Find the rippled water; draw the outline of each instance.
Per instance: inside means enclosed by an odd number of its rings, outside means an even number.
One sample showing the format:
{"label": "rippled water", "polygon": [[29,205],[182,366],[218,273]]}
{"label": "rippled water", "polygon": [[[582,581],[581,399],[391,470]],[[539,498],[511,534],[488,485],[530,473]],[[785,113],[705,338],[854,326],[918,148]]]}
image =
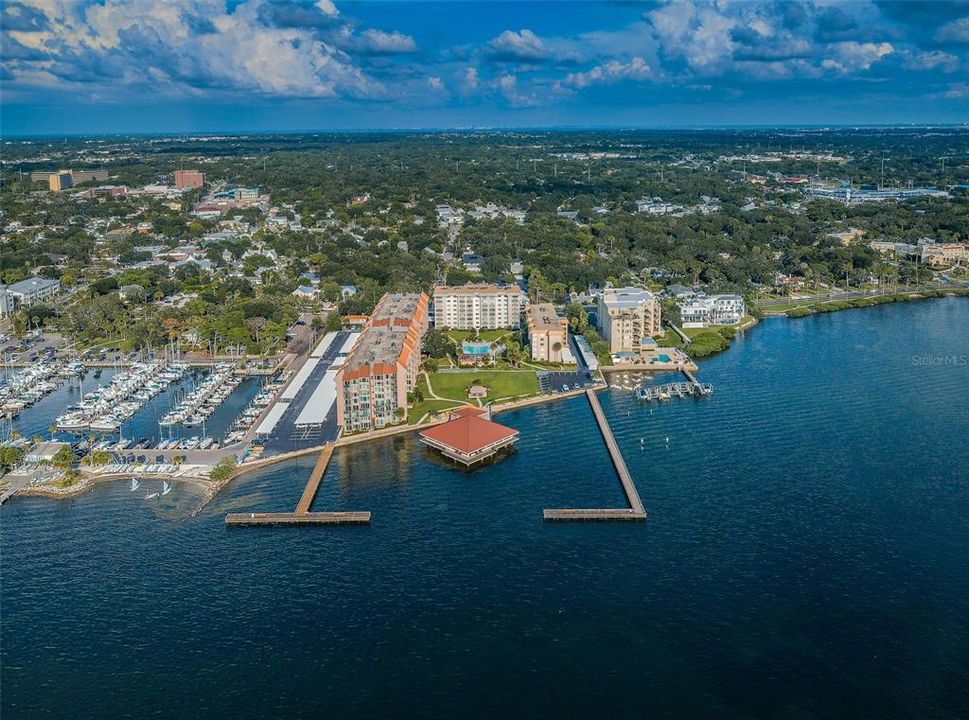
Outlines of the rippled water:
{"label": "rippled water", "polygon": [[420,715],[477,717],[958,718],[969,712],[969,365],[969,301],[951,299],[873,308],[793,321],[766,320],[726,353],[702,364],[701,378],[717,388],[711,399],[646,406],[619,390],[600,396],[650,516],[647,523],[544,525],[544,507],[619,505],[624,499],[584,397],[498,416],[523,432],[517,451],[502,463],[467,474],[450,469],[408,436],[338,450],[313,508],[372,510],[370,527],[225,529],[225,511],[292,509],[310,472],[311,458],[243,477],[195,519],[189,517],[200,496],[186,485],[153,503],[117,484],[67,502],[17,498],[2,509],[2,709],[5,717],[403,717]]}

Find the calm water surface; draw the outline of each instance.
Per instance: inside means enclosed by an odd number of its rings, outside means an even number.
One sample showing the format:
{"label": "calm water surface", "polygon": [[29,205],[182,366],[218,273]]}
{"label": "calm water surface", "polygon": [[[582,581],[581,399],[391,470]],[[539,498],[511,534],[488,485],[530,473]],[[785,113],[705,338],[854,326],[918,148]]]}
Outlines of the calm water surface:
{"label": "calm water surface", "polygon": [[965,718],[969,711],[969,301],[950,299],[873,308],[793,321],[766,320],[726,353],[702,364],[701,378],[716,385],[713,398],[648,407],[619,389],[602,395],[603,404],[650,515],[646,524],[545,525],[543,507],[619,505],[624,499],[584,397],[498,417],[523,432],[517,452],[500,464],[466,474],[447,468],[409,436],[337,451],[314,509],[370,509],[371,527],[225,529],[226,511],[292,509],[313,461],[288,463],[241,479],[196,518],[189,517],[200,495],[184,485],[154,503],[118,483],[68,502],[16,498],[2,509],[2,710],[4,717],[410,717],[419,715],[477,717]]}

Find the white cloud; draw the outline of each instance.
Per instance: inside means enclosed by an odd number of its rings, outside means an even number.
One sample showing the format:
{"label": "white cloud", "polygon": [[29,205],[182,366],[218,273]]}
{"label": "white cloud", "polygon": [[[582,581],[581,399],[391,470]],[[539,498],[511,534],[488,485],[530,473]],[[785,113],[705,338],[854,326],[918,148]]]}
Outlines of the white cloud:
{"label": "white cloud", "polygon": [[523,29],[519,32],[507,30],[489,42],[489,49],[496,58],[519,61],[541,61],[549,58],[551,54],[542,39],[528,29]]}
{"label": "white cloud", "polygon": [[945,72],[953,72],[957,70],[959,66],[959,59],[954,55],[941,51],[918,52],[906,52],[905,67],[914,70],[933,70],[937,68]]}
{"label": "white cloud", "polygon": [[736,19],[722,14],[717,7],[710,5],[698,6],[691,2],[674,2],[647,13],[646,17],[651,23],[665,54],[672,57],[683,57],[688,65],[695,70],[702,71],[716,70],[731,58],[735,45],[730,32],[739,23]]}
{"label": "white cloud", "polygon": [[332,17],[339,15],[339,11],[331,0],[317,0],[316,7],[326,15]]}
{"label": "white cloud", "polygon": [[[39,6],[48,18],[47,28],[40,32],[26,34],[21,42],[47,56],[29,68],[33,73],[45,73],[53,80],[72,86],[86,85],[93,92],[99,84],[108,92],[115,86],[145,85],[156,92],[191,93],[198,89],[210,90],[253,91],[269,95],[330,97],[335,96],[369,97],[381,95],[385,88],[354,65],[350,56],[320,38],[311,28],[270,26],[261,21],[269,0],[247,0],[229,12],[223,0],[105,0],[103,4],[81,5],[68,0],[44,0]],[[364,32],[366,40],[387,47],[406,47],[408,38],[397,33]],[[337,12],[332,2],[318,2],[317,7],[331,15]],[[26,82],[29,70],[22,64],[13,74]]]}
{"label": "white cloud", "polygon": [[428,85],[433,91],[438,92],[444,92],[445,90],[444,85],[440,77],[432,76],[427,78]]}
{"label": "white cloud", "polygon": [[410,53],[418,51],[413,37],[397,32],[386,32],[374,29],[367,29],[361,33],[366,48],[372,52],[393,54],[400,53]]}
{"label": "white cloud", "polygon": [[511,74],[506,74],[498,78],[496,82],[497,87],[501,95],[512,105],[518,107],[531,107],[539,104],[538,99],[533,95],[525,94],[519,91],[518,86],[517,77]]}
{"label": "white cloud", "polygon": [[833,56],[822,61],[822,67],[844,73],[868,69],[877,61],[894,52],[892,44],[887,42],[875,43],[862,43],[852,41],[848,42],[835,43],[830,46]]}
{"label": "white cloud", "polygon": [[477,89],[479,84],[479,75],[477,69],[473,67],[468,67],[464,73],[464,83],[466,90],[473,91]]}
{"label": "white cloud", "polygon": [[964,17],[951,21],[939,29],[936,34],[935,39],[940,42],[962,44],[969,44],[969,17]]}
{"label": "white cloud", "polygon": [[571,73],[563,80],[562,85],[579,89],[595,84],[616,82],[622,80],[645,80],[650,78],[652,73],[648,64],[641,57],[635,57],[627,62],[611,61],[595,67],[588,71],[579,73]]}

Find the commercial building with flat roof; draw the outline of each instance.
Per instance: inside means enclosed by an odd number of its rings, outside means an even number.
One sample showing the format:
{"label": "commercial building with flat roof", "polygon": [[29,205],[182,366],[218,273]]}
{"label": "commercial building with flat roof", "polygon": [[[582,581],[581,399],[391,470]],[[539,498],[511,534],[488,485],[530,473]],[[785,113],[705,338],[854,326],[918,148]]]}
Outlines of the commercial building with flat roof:
{"label": "commercial building with flat roof", "polygon": [[486,284],[467,284],[462,286],[451,287],[442,285],[434,287],[434,308],[435,326],[466,330],[509,328],[520,328],[521,292],[517,285],[505,286]]}
{"label": "commercial building with flat roof", "polygon": [[526,310],[526,323],[530,344],[532,361],[559,363],[563,362],[563,352],[568,348],[568,322],[566,318],[559,317],[554,306],[548,303],[530,305]]}
{"label": "commercial building with flat roof", "polygon": [[175,187],[179,189],[190,188],[201,188],[204,184],[204,174],[198,170],[192,169],[190,170],[178,170],[174,171],[174,181]]}
{"label": "commercial building with flat roof", "polygon": [[48,178],[49,190],[53,192],[58,192],[69,188],[73,186],[73,178],[70,170],[62,170],[50,174]]}
{"label": "commercial building with flat roof", "polygon": [[420,367],[421,343],[428,326],[428,310],[429,300],[426,294],[408,294],[388,293],[382,297],[345,361],[340,367],[335,378],[337,397],[337,422],[347,432],[367,431],[384,427],[399,421],[398,411],[407,407],[407,396],[416,386]]}
{"label": "commercial building with flat roof", "polygon": [[32,277],[7,286],[0,285],[0,312],[0,316],[4,316],[13,312],[18,308],[52,300],[60,295],[61,286],[59,280],[40,277]]}
{"label": "commercial building with flat roof", "polygon": [[642,348],[642,339],[661,333],[661,309],[659,299],[650,291],[635,287],[605,288],[600,295],[598,305],[597,320],[600,333],[609,344],[611,353],[624,352],[639,352]]}

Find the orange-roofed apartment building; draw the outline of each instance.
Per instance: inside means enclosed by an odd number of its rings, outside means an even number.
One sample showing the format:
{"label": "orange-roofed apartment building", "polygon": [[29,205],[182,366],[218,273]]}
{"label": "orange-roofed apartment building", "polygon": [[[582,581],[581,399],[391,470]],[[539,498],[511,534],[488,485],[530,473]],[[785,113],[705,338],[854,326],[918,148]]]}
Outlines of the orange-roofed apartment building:
{"label": "orange-roofed apartment building", "polygon": [[385,427],[398,421],[398,408],[406,408],[407,394],[416,387],[421,359],[421,344],[428,327],[428,297],[425,293],[415,294],[388,293],[381,298],[345,362],[338,371],[335,379],[337,394],[337,421],[345,433],[367,431]]}

